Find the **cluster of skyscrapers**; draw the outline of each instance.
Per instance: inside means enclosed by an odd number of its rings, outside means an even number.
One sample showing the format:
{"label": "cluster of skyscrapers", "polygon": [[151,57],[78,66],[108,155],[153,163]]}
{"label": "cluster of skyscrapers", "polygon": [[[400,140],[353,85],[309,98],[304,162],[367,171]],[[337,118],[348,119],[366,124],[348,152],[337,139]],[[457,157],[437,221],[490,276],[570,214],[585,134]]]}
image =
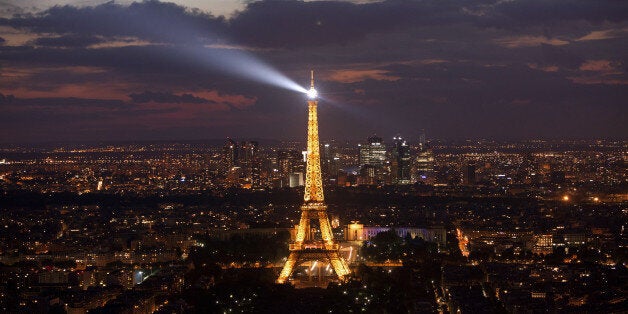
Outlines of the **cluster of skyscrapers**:
{"label": "cluster of skyscrapers", "polygon": [[226,145],[223,148],[223,160],[227,174],[227,181],[236,184],[240,184],[245,187],[253,188],[257,188],[261,186],[261,173],[262,163],[259,154],[259,145],[257,141],[243,141],[239,143],[228,137]]}
{"label": "cluster of skyscrapers", "polygon": [[[395,136],[390,143],[375,135],[368,137],[366,141],[357,145],[357,149],[348,150],[337,146],[332,142],[320,144],[322,177],[326,184],[345,186],[350,185],[405,185],[420,182],[428,184],[434,183],[434,155],[423,133],[419,138],[419,145],[410,145],[408,141],[400,136]],[[294,187],[303,185],[305,178],[305,161],[308,153],[295,148],[271,149],[261,152],[257,141],[249,141],[237,142],[228,138],[223,148],[223,166],[228,181],[234,186],[241,186],[254,188],[261,187]]]}
{"label": "cluster of skyscrapers", "polygon": [[385,183],[400,184],[409,184],[414,181],[412,173],[412,161],[410,147],[404,139],[400,136],[393,137],[392,147],[388,150],[382,138],[376,136],[368,137],[367,143],[360,145],[360,173],[359,178],[360,184],[381,184]]}

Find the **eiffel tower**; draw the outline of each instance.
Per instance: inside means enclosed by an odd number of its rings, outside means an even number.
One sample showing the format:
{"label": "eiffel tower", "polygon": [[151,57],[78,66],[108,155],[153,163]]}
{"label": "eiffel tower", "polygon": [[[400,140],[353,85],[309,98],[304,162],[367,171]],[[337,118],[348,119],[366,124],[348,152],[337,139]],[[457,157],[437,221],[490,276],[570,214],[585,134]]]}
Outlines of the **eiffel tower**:
{"label": "eiffel tower", "polygon": [[[312,70],[311,75],[311,86],[308,92],[308,133],[306,174],[304,203],[301,207],[301,216],[296,235],[295,241],[289,245],[290,254],[278,278],[276,283],[285,283],[292,274],[295,267],[306,261],[326,261],[330,263],[336,275],[341,282],[350,271],[346,262],[339,254],[339,245],[334,240],[324,200],[320,162],[320,152],[318,132],[317,107],[317,92],[314,88],[314,75]],[[310,230],[311,219],[317,219],[320,225],[321,239],[313,239]]]}

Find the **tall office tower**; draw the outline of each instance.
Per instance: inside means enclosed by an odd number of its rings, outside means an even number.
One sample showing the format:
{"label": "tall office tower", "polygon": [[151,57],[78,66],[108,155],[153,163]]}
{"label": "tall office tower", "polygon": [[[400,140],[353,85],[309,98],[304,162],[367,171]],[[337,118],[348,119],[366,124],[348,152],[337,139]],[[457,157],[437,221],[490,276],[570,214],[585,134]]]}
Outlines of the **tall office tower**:
{"label": "tall office tower", "polygon": [[251,183],[251,187],[254,188],[261,188],[263,184],[262,183],[262,159],[257,156],[249,163],[249,168],[247,180]]}
{"label": "tall office tower", "polygon": [[261,187],[262,159],[259,154],[259,143],[256,141],[250,141],[248,142],[242,142],[242,154],[243,166],[245,169],[246,177],[246,181],[250,182],[252,188],[257,188]]}
{"label": "tall office tower", "polygon": [[360,170],[359,175],[357,179],[357,184],[360,185],[376,185],[380,183],[379,181],[378,183],[377,177],[380,172],[375,166],[365,165],[360,168]]}
{"label": "tall office tower", "polygon": [[372,175],[368,178],[362,178],[359,182],[363,184],[376,184],[380,185],[389,181],[388,175],[389,173],[389,167],[387,157],[386,147],[381,137],[373,136],[368,138],[366,143],[359,146],[359,161],[361,173],[366,173],[361,169],[369,168],[368,173]]}
{"label": "tall office tower", "polygon": [[433,153],[431,149],[426,149],[426,150],[418,152],[415,162],[414,181],[423,183],[427,184],[431,184],[435,183],[434,162],[434,157]]}
{"label": "tall office tower", "polygon": [[468,185],[475,185],[476,181],[476,168],[475,164],[469,163],[463,167],[463,184]]}
{"label": "tall office tower", "polygon": [[242,141],[239,147],[238,158],[238,162],[239,166],[243,168],[246,178],[250,178],[251,172],[254,164],[258,159],[258,150],[259,146],[257,141]]}
{"label": "tall office tower", "polygon": [[[314,80],[312,71],[311,87],[308,93],[308,128],[307,151],[306,180],[305,184],[304,203],[301,207],[301,217],[294,242],[289,245],[290,253],[277,280],[278,283],[283,283],[288,280],[297,266],[308,261],[321,261],[329,263],[335,272],[338,279],[342,281],[349,272],[348,266],[339,253],[339,246],[334,240],[324,200],[320,161],[320,150],[318,134],[317,105],[317,93],[314,87]],[[316,239],[312,233],[310,223],[313,218],[319,221],[321,239]]]}
{"label": "tall office tower", "polygon": [[277,153],[277,169],[281,177],[284,178],[288,176],[292,171],[292,155],[289,151],[283,150],[279,150]]}
{"label": "tall office tower", "polygon": [[367,165],[378,167],[383,167],[386,163],[386,147],[381,137],[373,136],[369,137],[366,144],[360,146],[360,153],[359,158],[360,166]]}
{"label": "tall office tower", "polygon": [[240,147],[240,152],[239,154],[241,161],[245,163],[251,161],[257,157],[258,156],[259,148],[259,143],[256,141],[242,141]]}
{"label": "tall office tower", "polygon": [[394,184],[398,184],[402,185],[411,183],[411,161],[410,148],[405,141],[401,136],[393,137],[393,143],[391,164],[391,168],[392,180]]}
{"label": "tall office tower", "polygon": [[336,179],[338,170],[334,147],[332,147],[330,143],[325,143],[322,147],[323,149],[321,158],[322,173],[324,181],[331,179]]}
{"label": "tall office tower", "polygon": [[424,129],[422,129],[420,134],[419,135],[419,149],[420,151],[426,149],[427,147],[427,143],[426,134]]}
{"label": "tall office tower", "polygon": [[223,147],[223,162],[224,168],[228,171],[233,167],[238,165],[239,150],[237,142],[231,139],[232,138],[227,138],[227,143]]}
{"label": "tall office tower", "polygon": [[288,186],[290,176],[295,173],[299,173],[303,174],[305,170],[303,166],[302,158],[302,154],[300,152],[293,150],[279,150],[277,153],[277,169],[279,173],[279,178],[281,178],[281,186]]}
{"label": "tall office tower", "polygon": [[261,160],[259,157],[259,143],[256,141],[242,141],[239,148],[238,158],[238,162],[243,171],[244,181],[248,183],[253,188],[257,188],[261,186]]}
{"label": "tall office tower", "polygon": [[415,160],[414,165],[413,177],[412,181],[417,182],[421,182],[427,184],[431,184],[435,183],[435,178],[434,167],[435,161],[433,152],[426,138],[425,132],[426,131],[422,130],[419,136],[419,143],[417,156]]}

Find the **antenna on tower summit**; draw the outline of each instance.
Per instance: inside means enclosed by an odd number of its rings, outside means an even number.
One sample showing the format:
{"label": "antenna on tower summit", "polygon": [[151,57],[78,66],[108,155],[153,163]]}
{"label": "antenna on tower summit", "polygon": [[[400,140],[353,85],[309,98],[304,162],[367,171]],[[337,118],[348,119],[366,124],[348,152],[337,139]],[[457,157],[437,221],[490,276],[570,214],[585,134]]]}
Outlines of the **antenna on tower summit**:
{"label": "antenna on tower summit", "polygon": [[318,94],[317,93],[316,89],[314,87],[314,72],[315,71],[311,70],[311,86],[309,90],[307,92],[308,97],[313,100],[315,100],[316,99]]}

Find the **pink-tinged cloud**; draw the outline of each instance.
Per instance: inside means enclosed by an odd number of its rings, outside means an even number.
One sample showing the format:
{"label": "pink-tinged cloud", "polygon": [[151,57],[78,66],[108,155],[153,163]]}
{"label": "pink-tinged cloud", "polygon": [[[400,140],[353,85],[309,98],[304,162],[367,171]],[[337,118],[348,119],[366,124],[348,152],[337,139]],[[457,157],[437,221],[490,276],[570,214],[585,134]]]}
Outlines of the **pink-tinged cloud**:
{"label": "pink-tinged cloud", "polygon": [[3,68],[0,78],[0,93],[13,95],[19,98],[69,98],[67,97],[94,99],[126,99],[129,90],[137,89],[138,83],[131,83],[113,76],[108,69],[99,67],[83,66],[53,67],[40,67],[8,66]]}
{"label": "pink-tinged cloud", "polygon": [[194,125],[202,125],[206,121],[214,117],[222,112],[227,112],[230,108],[223,104],[205,104],[189,103],[167,104],[150,102],[137,105],[137,110],[146,113],[133,117],[127,117],[121,116],[120,121],[131,124],[135,121],[138,121],[145,125],[151,126],[155,128],[160,128],[185,125],[193,126]]}
{"label": "pink-tinged cloud", "polygon": [[100,43],[92,44],[87,47],[91,49],[110,48],[114,48],[127,47],[138,46],[159,45],[155,43],[151,43],[150,41],[143,40],[133,37],[119,37]]}
{"label": "pink-tinged cloud", "polygon": [[543,66],[541,66],[535,63],[528,63],[527,66],[532,69],[538,70],[546,72],[557,72],[559,69],[559,67],[555,65]]}
{"label": "pink-tinged cloud", "polygon": [[587,60],[581,64],[579,68],[580,71],[580,75],[568,77],[568,79],[577,84],[584,84],[589,85],[594,84],[617,85],[628,85],[628,80],[620,76],[625,73],[620,68],[620,63],[609,60],[602,59],[598,60]]}
{"label": "pink-tinged cloud", "polygon": [[192,95],[212,101],[223,104],[228,104],[228,105],[238,109],[243,109],[253,105],[257,102],[257,98],[253,97],[248,97],[243,95],[231,94],[224,94],[214,90],[210,91],[196,92],[191,93]]}
{"label": "pink-tinged cloud", "polygon": [[450,61],[442,59],[424,59],[419,61],[420,64],[427,65],[436,64],[449,63]]}
{"label": "pink-tinged cloud", "polygon": [[628,36],[628,28],[624,28],[622,29],[610,29],[597,31],[593,31],[586,35],[577,39],[576,41],[580,41],[601,40],[617,38],[625,36]]}
{"label": "pink-tinged cloud", "polygon": [[601,77],[585,77],[581,76],[579,77],[567,77],[567,79],[571,80],[573,83],[587,85],[601,84],[608,85],[628,85],[628,80],[617,79]]}
{"label": "pink-tinged cloud", "polygon": [[4,45],[9,46],[22,46],[30,42],[38,37],[38,35],[34,33],[30,32],[26,32],[23,30],[7,26],[0,26],[0,34],[2,34],[2,38],[6,39]]}
{"label": "pink-tinged cloud", "polygon": [[329,80],[342,83],[352,83],[364,81],[368,79],[380,81],[395,81],[401,79],[398,76],[390,75],[388,71],[384,70],[371,69],[367,70],[340,70],[334,71],[326,78]]}
{"label": "pink-tinged cloud", "polygon": [[600,72],[604,74],[621,74],[622,72],[617,69],[617,64],[609,60],[588,60],[580,65],[579,70],[585,71]]}
{"label": "pink-tinged cloud", "polygon": [[126,99],[126,91],[131,87],[125,83],[110,82],[105,84],[101,83],[95,83],[87,82],[82,84],[68,84],[60,86],[50,90],[39,90],[22,87],[16,89],[6,90],[1,90],[0,92],[8,94],[12,94],[20,98],[63,98],[72,97],[77,98],[100,99],[106,100],[109,99]]}
{"label": "pink-tinged cloud", "polygon": [[550,38],[543,36],[537,36],[523,35],[525,36],[503,37],[505,38],[496,39],[495,42],[499,45],[508,48],[533,47],[539,46],[545,44],[555,46],[560,46],[569,44],[569,41],[564,40],[556,38]]}

